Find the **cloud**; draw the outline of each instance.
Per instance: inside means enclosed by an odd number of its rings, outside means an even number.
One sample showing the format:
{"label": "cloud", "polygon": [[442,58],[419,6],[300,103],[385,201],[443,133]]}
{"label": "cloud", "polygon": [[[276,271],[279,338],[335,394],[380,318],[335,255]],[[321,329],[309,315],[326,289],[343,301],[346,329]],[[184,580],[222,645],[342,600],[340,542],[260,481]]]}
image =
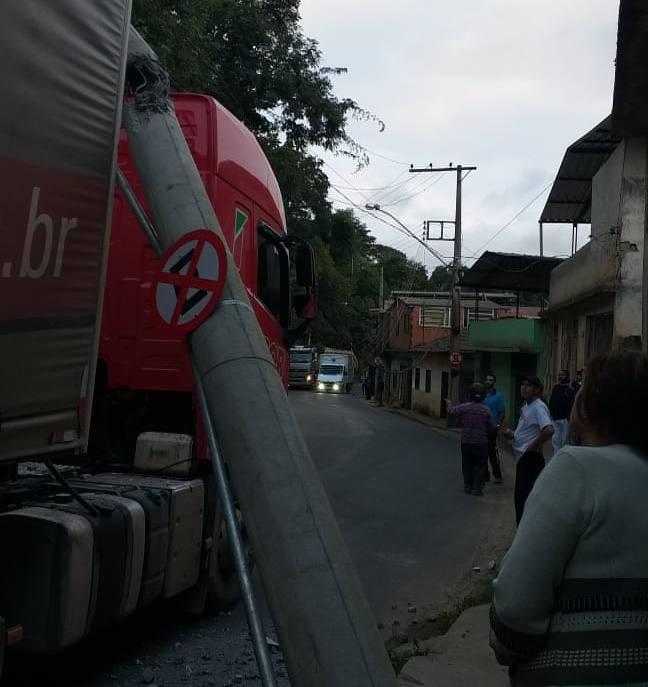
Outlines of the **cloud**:
{"label": "cloud", "polygon": [[[397,3],[380,0],[301,0],[304,34],[319,41],[325,65],[348,67],[349,73],[332,78],[337,96],[352,98],[387,124],[382,134],[369,122],[350,122],[349,134],[370,151],[371,165],[356,174],[352,163],[339,157],[324,155],[330,180],[351,200],[332,192],[339,202],[357,206],[357,213],[381,241],[402,245],[412,255],[422,250],[419,244],[361,211],[366,202],[380,203],[413,231],[421,233],[424,220],[454,218],[456,181],[451,173],[434,182],[434,175],[411,175],[407,166],[444,165],[451,162],[478,166],[463,184],[463,222],[466,245],[477,247],[499,230],[554,178],[566,147],[603,119],[611,110],[614,73],[618,3],[608,0],[588,0],[582,4],[559,0],[401,0]],[[538,219],[545,197],[540,198],[488,246],[538,252]],[[571,248],[571,230],[552,228],[546,232],[545,251],[565,254]],[[439,252],[451,251],[450,244],[438,243]]]}

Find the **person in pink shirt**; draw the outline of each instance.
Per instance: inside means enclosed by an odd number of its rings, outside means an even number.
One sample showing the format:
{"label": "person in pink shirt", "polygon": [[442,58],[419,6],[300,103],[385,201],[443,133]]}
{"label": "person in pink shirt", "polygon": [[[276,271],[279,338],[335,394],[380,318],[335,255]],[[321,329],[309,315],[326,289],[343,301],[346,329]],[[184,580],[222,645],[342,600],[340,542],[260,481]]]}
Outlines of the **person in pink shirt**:
{"label": "person in pink shirt", "polygon": [[454,405],[450,399],[446,399],[448,415],[459,418],[461,434],[462,469],[465,493],[477,496],[483,495],[483,490],[486,474],[488,455],[488,444],[489,434],[493,432],[495,428],[491,411],[483,402],[486,395],[486,387],[480,383],[474,383],[470,388],[470,402]]}

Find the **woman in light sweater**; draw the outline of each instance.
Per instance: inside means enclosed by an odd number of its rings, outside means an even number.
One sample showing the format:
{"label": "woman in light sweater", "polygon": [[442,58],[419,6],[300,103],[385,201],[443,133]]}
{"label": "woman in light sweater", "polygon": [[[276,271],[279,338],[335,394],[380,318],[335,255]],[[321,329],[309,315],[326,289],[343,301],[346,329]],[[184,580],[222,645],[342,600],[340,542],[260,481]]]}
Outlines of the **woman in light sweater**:
{"label": "woman in light sweater", "polygon": [[572,409],[571,424],[585,445],[562,447],[540,475],[527,502],[520,526],[494,583],[490,643],[499,662],[510,667],[511,684],[521,687],[625,685],[648,686],[648,358],[640,353],[627,351],[596,357],[588,363],[587,374]]}

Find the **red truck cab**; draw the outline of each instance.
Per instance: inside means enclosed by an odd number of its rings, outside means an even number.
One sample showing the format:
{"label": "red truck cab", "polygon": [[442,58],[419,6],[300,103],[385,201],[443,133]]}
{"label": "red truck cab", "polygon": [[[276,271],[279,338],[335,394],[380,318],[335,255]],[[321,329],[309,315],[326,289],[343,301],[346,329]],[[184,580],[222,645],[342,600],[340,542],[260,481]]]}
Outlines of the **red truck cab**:
{"label": "red truck cab", "polygon": [[[117,190],[114,204],[100,341],[91,448],[101,452],[109,445],[110,458],[131,454],[137,435],[143,431],[182,432],[196,436],[198,457],[204,458],[206,451],[196,410],[190,360],[185,339],[161,323],[155,310],[154,278],[160,261],[122,193]],[[306,302],[291,298],[291,264],[282,199],[277,181],[266,157],[252,133],[216,100],[208,96],[182,93],[173,95],[177,117],[207,191],[279,373],[286,386],[288,382],[289,360],[285,337],[295,302]],[[129,150],[126,135],[122,129],[119,145],[119,167],[143,206],[145,202]]]}

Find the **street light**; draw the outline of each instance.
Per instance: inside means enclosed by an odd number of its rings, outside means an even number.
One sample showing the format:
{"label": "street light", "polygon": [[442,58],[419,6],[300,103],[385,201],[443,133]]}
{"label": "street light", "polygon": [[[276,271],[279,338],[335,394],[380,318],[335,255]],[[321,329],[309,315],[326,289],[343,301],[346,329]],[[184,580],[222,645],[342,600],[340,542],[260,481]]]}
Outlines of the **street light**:
{"label": "street light", "polygon": [[415,240],[436,258],[440,261],[443,266],[448,267],[450,266],[439,252],[432,248],[416,235],[400,220],[396,216],[384,209],[378,204],[369,204],[369,203],[364,205],[366,210],[380,212],[387,215],[399,225],[407,234],[409,236]]}

